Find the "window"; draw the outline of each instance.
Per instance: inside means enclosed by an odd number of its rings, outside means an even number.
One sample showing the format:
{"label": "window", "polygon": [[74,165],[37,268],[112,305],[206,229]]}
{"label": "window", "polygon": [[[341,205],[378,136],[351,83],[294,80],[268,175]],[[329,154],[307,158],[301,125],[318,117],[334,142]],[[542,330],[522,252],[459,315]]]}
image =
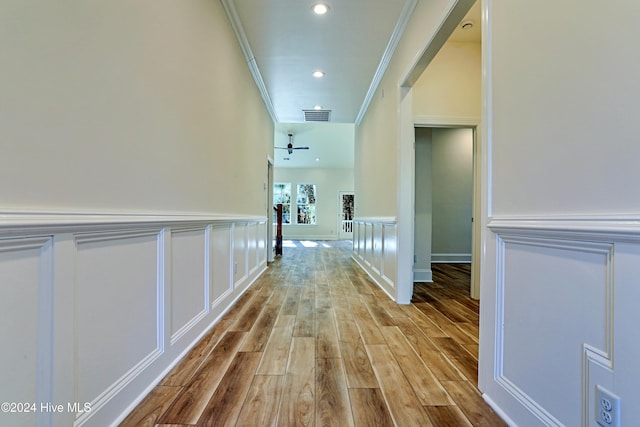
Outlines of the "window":
{"label": "window", "polygon": [[297,184],[297,224],[303,224],[316,225],[316,188],[315,184]]}
{"label": "window", "polygon": [[[291,224],[291,183],[275,183],[274,186],[273,197],[273,201],[274,207],[278,204],[283,204],[283,224]],[[277,219],[275,209],[273,223],[276,223]]]}

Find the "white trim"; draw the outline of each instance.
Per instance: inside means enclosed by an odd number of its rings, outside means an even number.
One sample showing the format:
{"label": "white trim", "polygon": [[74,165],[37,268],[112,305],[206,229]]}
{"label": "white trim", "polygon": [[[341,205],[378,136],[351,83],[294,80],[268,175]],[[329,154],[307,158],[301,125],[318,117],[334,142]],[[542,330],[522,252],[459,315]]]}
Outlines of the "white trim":
{"label": "white trim", "polygon": [[419,0],[406,0],[395,27],[383,54],[381,60],[375,73],[369,88],[355,120],[355,125],[360,125],[362,121],[389,64],[410,20],[412,14]]}
{"label": "white trim", "polygon": [[403,304],[410,304],[413,294],[413,276],[412,271],[414,262],[415,216],[415,128],[413,122],[413,113],[412,88],[398,86],[398,120],[399,126],[397,143],[399,148],[397,163],[398,170],[397,193],[397,205],[398,221],[396,243],[396,302]]}
{"label": "white trim", "polygon": [[357,217],[352,221],[360,223],[371,223],[392,224],[397,224],[397,217]]}
{"label": "white trim", "polygon": [[472,253],[432,253],[431,258],[431,263],[472,263]]}
{"label": "white trim", "polygon": [[[362,257],[357,256],[353,253],[352,259],[360,266],[362,270],[366,272],[369,277],[391,300],[395,301],[395,298],[386,285],[393,286],[393,284],[388,282],[389,280],[380,276],[375,276],[372,272],[369,266],[369,263],[365,261]],[[383,279],[384,284],[380,282],[379,279]]]}
{"label": "white trim", "polygon": [[626,215],[592,216],[582,215],[577,216],[499,217],[490,219],[487,225],[491,230],[502,235],[509,235],[516,234],[525,236],[529,235],[540,236],[551,235],[559,239],[563,238],[575,240],[614,241],[619,242],[640,243],[640,215]]}
{"label": "white trim", "polygon": [[481,117],[470,117],[448,116],[414,116],[414,123],[415,127],[477,127],[481,122]]}
{"label": "white trim", "polygon": [[433,282],[432,271],[431,269],[414,269],[414,277],[413,279],[414,283],[417,282]]}
{"label": "white trim", "polygon": [[105,390],[90,403],[91,411],[88,411],[76,414],[73,426],[80,427],[89,421],[91,417],[107,404],[123,390],[126,386],[132,382],[146,370],[155,361],[162,356],[163,352],[158,348],[156,348]]}
{"label": "white trim", "polygon": [[513,427],[517,427],[517,424],[512,420],[507,415],[488,395],[483,393],[482,395],[483,399],[496,413],[508,426]]}
{"label": "white trim", "polygon": [[472,6],[476,0],[452,0],[449,8],[442,14],[437,22],[441,23],[433,35],[431,39],[426,42],[422,51],[418,52],[415,59],[404,76],[400,81],[400,86],[409,87],[413,86],[433,59]]}
{"label": "white trim", "polygon": [[197,214],[185,213],[169,214],[142,212],[107,212],[75,211],[45,211],[13,210],[3,209],[0,213],[0,237],[7,236],[30,234],[48,234],[70,232],[76,233],[102,231],[111,231],[136,227],[142,231],[150,228],[158,229],[177,225],[181,228],[188,227],[196,227],[204,223],[215,223],[228,225],[239,222],[264,222],[268,219],[263,216],[251,216],[231,214]]}

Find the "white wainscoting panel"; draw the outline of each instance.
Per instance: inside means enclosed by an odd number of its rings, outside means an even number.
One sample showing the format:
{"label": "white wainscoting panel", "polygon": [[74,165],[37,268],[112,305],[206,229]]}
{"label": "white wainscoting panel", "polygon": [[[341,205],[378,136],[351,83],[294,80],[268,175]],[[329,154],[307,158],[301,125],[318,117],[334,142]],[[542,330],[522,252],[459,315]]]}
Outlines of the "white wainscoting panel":
{"label": "white wainscoting panel", "polygon": [[251,223],[247,225],[247,266],[248,274],[251,274],[258,267],[257,244],[257,223]]}
{"label": "white wainscoting panel", "polygon": [[353,253],[353,258],[368,274],[376,284],[380,287],[393,299],[397,299],[396,283],[397,279],[397,229],[396,218],[358,218],[354,220]]}
{"label": "white wainscoting panel", "polygon": [[389,286],[395,287],[397,272],[397,225],[394,223],[385,223],[382,225],[383,229],[383,233],[382,270],[382,277]]}
{"label": "white wainscoting panel", "polygon": [[234,252],[233,281],[235,287],[239,287],[248,275],[248,255],[247,232],[247,223],[236,223],[233,228],[233,248]]}
{"label": "white wainscoting panel", "polygon": [[163,321],[158,308],[159,282],[157,275],[158,253],[158,234],[160,230],[148,232],[121,232],[76,235],[76,258],[75,301],[74,307],[76,331],[75,378],[76,402],[91,402],[93,410],[98,410],[114,394],[127,384],[138,371],[143,369],[162,353],[159,340],[158,327]]}
{"label": "white wainscoting panel", "polygon": [[212,309],[217,306],[233,291],[232,262],[232,257],[233,251],[231,234],[232,230],[231,225],[218,225],[212,226],[211,235],[210,265],[212,266],[211,271],[211,280],[210,303]]}
{"label": "white wainscoting panel", "polygon": [[171,233],[171,294],[170,298],[171,304],[171,345],[181,337],[207,314],[209,306],[209,277],[205,276],[206,269],[205,262],[210,262],[205,256],[205,229],[195,228],[197,229],[173,229]]}
{"label": "white wainscoting panel", "polygon": [[[51,237],[37,237],[32,239],[0,240],[0,312],[4,321],[0,322],[0,341],[3,349],[0,353],[0,402],[19,403],[46,401],[51,399],[43,379],[51,375],[51,363],[45,356],[51,357],[52,338],[48,332],[51,323],[52,261]],[[12,413],[3,411],[0,416],[3,425],[20,426],[32,426],[47,419],[46,414],[31,412]],[[10,406],[10,410],[20,410]]]}
{"label": "white wainscoting panel", "polygon": [[[582,420],[582,376],[583,372],[582,363],[583,346],[586,345],[610,359],[612,330],[610,303],[612,292],[611,260],[613,247],[609,244],[504,236],[499,247],[504,268],[498,283],[498,308],[502,315],[503,330],[496,346],[498,350],[498,381],[540,418],[552,425],[580,425]],[[574,331],[571,335],[566,335],[566,327]]]}
{"label": "white wainscoting panel", "polygon": [[383,267],[382,263],[383,259],[383,254],[384,224],[379,224],[376,226],[372,226],[372,239],[371,243],[372,253],[370,266],[377,275],[383,276]]}
{"label": "white wainscoting panel", "polygon": [[3,347],[0,357],[0,401],[63,404],[61,413],[1,414],[0,424],[15,426],[116,426],[216,322],[267,268],[266,217],[176,215],[16,212],[1,212],[0,217],[0,337]]}
{"label": "white wainscoting panel", "polygon": [[484,267],[480,337],[480,386],[487,400],[516,425],[598,427],[594,418],[598,405],[595,396],[596,384],[622,397],[621,425],[633,425],[640,417],[640,393],[637,386],[640,381],[637,361],[640,356],[640,342],[637,337],[640,264],[640,221],[632,217],[613,216],[609,217],[500,218],[489,221],[488,258],[495,260],[495,270]]}
{"label": "white wainscoting panel", "polygon": [[272,243],[267,241],[267,227],[269,226],[266,221],[257,223],[257,233],[256,237],[257,245],[257,265],[259,269],[261,266],[266,265],[267,261],[267,254],[268,256],[267,248],[271,248]]}

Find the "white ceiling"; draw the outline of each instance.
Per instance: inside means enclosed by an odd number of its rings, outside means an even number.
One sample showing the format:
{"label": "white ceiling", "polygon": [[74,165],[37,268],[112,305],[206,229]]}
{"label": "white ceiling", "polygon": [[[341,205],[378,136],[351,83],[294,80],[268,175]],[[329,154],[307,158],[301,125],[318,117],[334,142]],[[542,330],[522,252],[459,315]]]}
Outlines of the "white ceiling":
{"label": "white ceiling", "polygon": [[[285,150],[275,150],[275,167],[353,167],[353,126],[364,113],[417,0],[221,0],[226,10],[267,107],[276,123],[275,146],[285,146],[288,142],[287,131],[294,132],[293,146],[310,146],[310,150],[296,150],[290,157]],[[476,23],[472,30],[456,30],[452,38],[458,41],[480,41],[480,10],[478,1],[467,16]],[[331,112],[329,123],[305,123],[303,110],[311,110],[316,104]],[[321,17],[313,13],[312,6],[319,1],[329,5],[329,12]],[[317,69],[326,73],[320,80],[311,75]]]}

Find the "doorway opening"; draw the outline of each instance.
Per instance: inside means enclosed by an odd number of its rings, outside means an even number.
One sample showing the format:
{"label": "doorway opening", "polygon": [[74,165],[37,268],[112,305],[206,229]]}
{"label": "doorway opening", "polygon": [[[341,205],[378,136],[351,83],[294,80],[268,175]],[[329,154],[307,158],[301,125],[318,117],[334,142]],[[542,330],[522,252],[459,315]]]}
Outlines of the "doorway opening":
{"label": "doorway opening", "polygon": [[[475,131],[473,127],[458,126],[418,127],[415,130],[414,260],[414,282],[430,282],[434,280],[432,266],[436,264],[466,264],[469,271],[472,262],[473,244],[473,227],[475,143]],[[470,288],[470,282],[465,285]]]}
{"label": "doorway opening", "polygon": [[338,238],[341,240],[353,240],[353,221],[355,210],[354,211],[355,203],[354,205],[355,196],[353,192],[345,192],[341,191],[339,194],[339,219],[338,217],[339,222],[338,227],[339,233]]}

